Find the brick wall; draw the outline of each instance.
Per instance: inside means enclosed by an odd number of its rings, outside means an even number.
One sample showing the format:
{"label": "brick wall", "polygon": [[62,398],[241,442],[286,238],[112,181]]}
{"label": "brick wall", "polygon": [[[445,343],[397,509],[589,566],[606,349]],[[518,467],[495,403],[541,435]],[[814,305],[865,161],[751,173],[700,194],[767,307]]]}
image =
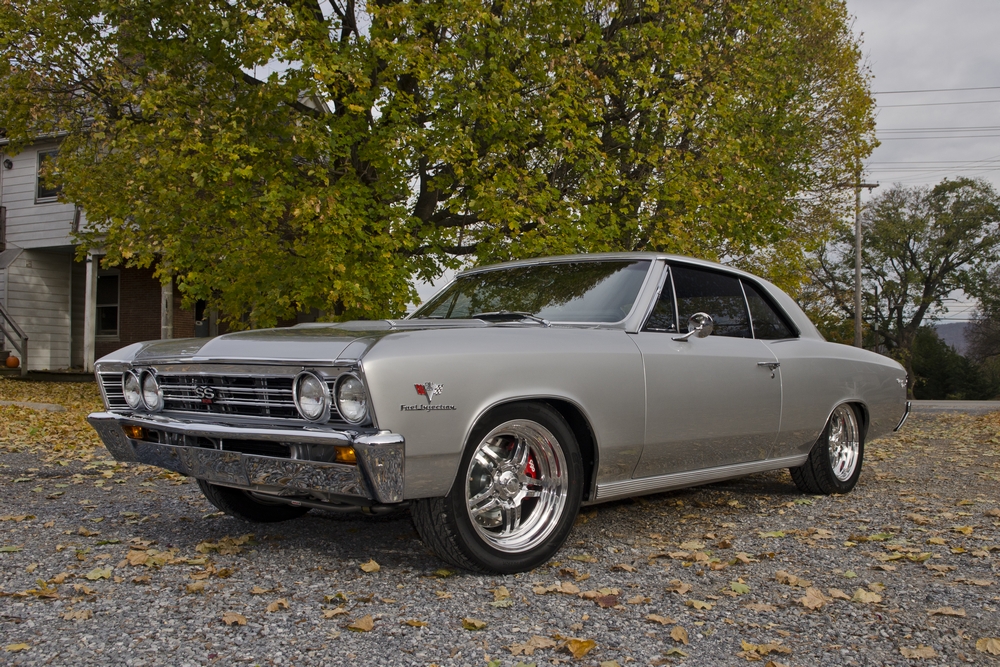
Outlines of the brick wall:
{"label": "brick wall", "polygon": [[[122,268],[120,272],[119,287],[119,335],[117,340],[97,339],[95,347],[96,359],[122,347],[136,342],[159,339],[161,335],[160,324],[160,309],[161,287],[159,281],[153,278],[153,269]],[[180,308],[181,296],[175,286],[174,293],[174,338],[192,337],[194,333],[194,311]]]}

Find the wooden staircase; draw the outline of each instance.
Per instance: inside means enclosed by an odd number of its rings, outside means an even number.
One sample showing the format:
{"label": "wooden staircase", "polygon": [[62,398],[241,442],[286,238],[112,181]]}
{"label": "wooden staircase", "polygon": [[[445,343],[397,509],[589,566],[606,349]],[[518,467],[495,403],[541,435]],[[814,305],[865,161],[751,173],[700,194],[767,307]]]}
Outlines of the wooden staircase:
{"label": "wooden staircase", "polygon": [[2,303],[0,303],[0,346],[6,347],[8,341],[12,348],[17,351],[20,362],[20,368],[10,369],[6,368],[6,361],[10,354],[10,350],[4,349],[0,350],[0,371],[0,375],[19,375],[23,377],[27,375],[28,361],[28,337],[18,324],[14,321],[6,310]]}

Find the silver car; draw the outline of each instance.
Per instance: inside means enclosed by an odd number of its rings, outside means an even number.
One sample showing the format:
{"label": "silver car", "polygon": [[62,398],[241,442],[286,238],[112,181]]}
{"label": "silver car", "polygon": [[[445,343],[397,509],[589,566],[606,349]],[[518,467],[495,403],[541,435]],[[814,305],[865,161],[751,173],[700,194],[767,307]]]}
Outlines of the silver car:
{"label": "silver car", "polygon": [[861,475],[865,441],[900,427],[908,411],[905,371],[897,362],[871,352],[826,342],[795,302],[767,280],[713,263],[664,254],[626,253],[556,257],[508,263],[466,271],[406,319],[319,324],[227,334],[216,338],[157,341],[128,346],[98,361],[96,373],[107,409],[88,418],[116,459],[160,466],[195,478],[208,500],[221,510],[244,520],[266,522],[293,519],[313,508],[385,514],[408,507],[421,537],[444,561],[467,569],[504,573],[526,571],[548,560],[564,542],[582,505],[712,482],[787,466],[798,489],[811,494],[846,493]]}

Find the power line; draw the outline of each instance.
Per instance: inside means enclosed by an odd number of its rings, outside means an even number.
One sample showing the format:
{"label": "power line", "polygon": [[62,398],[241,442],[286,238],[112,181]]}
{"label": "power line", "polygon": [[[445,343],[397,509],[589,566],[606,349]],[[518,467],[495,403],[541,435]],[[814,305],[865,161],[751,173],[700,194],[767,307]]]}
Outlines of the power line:
{"label": "power line", "polygon": [[954,126],[952,127],[923,127],[901,128],[877,128],[877,132],[890,132],[894,133],[903,132],[921,132],[944,131],[987,131],[1000,130],[1000,126]]}
{"label": "power line", "polygon": [[945,106],[948,105],[966,105],[975,104],[1000,103],[1000,100],[984,100],[980,101],[947,102],[933,103],[919,103],[909,104],[887,105],[878,105],[879,109],[890,108],[913,107]]}
{"label": "power line", "polygon": [[982,90],[1000,90],[1000,86],[994,87],[978,87],[956,88],[929,89],[913,90],[876,91],[872,93],[873,95],[886,94],[905,94],[916,93],[939,92],[965,91]]}
{"label": "power line", "polygon": [[974,138],[978,139],[985,138],[1000,138],[1000,134],[992,134],[988,135],[955,135],[933,136],[919,136],[907,137],[903,136],[897,137],[884,137],[880,138],[880,141],[904,141],[927,140],[935,140],[946,139],[950,140],[957,139],[969,139]]}

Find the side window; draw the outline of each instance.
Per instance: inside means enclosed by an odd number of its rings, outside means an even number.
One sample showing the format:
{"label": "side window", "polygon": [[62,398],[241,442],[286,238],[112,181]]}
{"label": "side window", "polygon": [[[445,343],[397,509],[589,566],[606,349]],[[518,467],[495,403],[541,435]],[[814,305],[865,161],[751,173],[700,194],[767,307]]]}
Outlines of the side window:
{"label": "side window", "polygon": [[677,333],[675,302],[671,282],[669,274],[665,280],[658,300],[643,330],[658,332],[668,332]]}
{"label": "side window", "polygon": [[56,157],[58,151],[52,150],[47,151],[39,151],[37,155],[36,186],[36,203],[54,200],[59,195],[61,188],[50,183],[51,179],[47,179],[43,174],[43,170],[52,159]]}
{"label": "side window", "polygon": [[686,333],[688,319],[696,312],[705,312],[712,316],[714,323],[713,335],[748,338],[752,337],[744,293],[738,278],[721,273],[688,267],[672,267],[671,271],[673,278],[681,330]]}
{"label": "side window", "polygon": [[768,302],[754,285],[744,280],[743,283],[750,312],[754,336],[758,339],[771,340],[795,337],[795,333],[785,320]]}

